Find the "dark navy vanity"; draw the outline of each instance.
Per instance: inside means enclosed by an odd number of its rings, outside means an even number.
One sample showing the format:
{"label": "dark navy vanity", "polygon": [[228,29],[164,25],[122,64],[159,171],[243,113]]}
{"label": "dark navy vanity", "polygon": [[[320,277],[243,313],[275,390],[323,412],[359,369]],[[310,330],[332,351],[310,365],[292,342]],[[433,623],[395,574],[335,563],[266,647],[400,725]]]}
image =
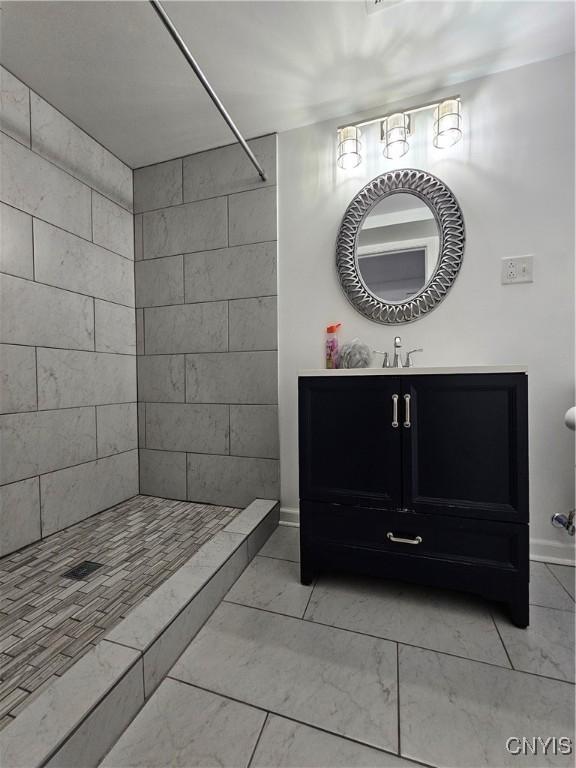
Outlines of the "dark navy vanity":
{"label": "dark navy vanity", "polygon": [[299,433],[301,581],[308,585],[319,570],[344,570],[466,591],[508,604],[513,623],[524,628],[529,623],[529,535],[527,377],[522,368],[481,366],[464,368],[361,369],[334,371],[304,371],[299,378]]}

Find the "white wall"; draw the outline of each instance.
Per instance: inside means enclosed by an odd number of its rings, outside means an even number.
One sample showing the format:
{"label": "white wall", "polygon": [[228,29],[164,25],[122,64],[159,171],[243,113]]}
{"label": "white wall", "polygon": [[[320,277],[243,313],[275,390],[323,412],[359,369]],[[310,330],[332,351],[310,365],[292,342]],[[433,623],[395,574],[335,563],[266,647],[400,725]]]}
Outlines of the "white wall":
{"label": "white wall", "polygon": [[[533,556],[572,559],[575,541],[549,524],[551,513],[574,507],[574,435],[563,426],[563,415],[574,398],[574,57],[565,56],[432,92],[389,108],[404,108],[458,92],[463,98],[464,139],[450,150],[433,149],[429,134],[412,140],[411,151],[397,163],[383,159],[373,134],[363,165],[351,172],[335,171],[335,127],[361,116],[346,116],[279,135],[279,348],[282,503],[285,510],[298,507],[297,431],[297,370],[323,367],[324,328],[329,322],[342,321],[344,341],[357,336],[374,348],[391,349],[393,336],[400,333],[406,348],[425,347],[419,361],[422,365],[497,364],[523,364],[529,367],[531,532]],[[400,166],[428,169],[447,183],[458,199],[465,219],[467,239],[463,268],[446,300],[426,318],[408,325],[387,328],[367,320],[353,309],[341,290],[335,270],[334,244],[340,220],[351,197],[374,176]],[[500,280],[501,257],[534,253],[535,283],[502,287]]]}

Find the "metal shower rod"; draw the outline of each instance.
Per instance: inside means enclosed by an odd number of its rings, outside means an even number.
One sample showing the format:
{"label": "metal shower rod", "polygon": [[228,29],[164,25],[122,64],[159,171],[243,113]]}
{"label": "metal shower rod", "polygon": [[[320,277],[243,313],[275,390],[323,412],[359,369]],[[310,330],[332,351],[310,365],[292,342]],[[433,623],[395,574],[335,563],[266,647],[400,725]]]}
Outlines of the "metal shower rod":
{"label": "metal shower rod", "polygon": [[149,0],[149,1],[195,74],[235,136],[257,171],[262,181],[266,181],[266,174],[242,135],[219,98],[212,87],[181,36],[159,1],[160,0]]}

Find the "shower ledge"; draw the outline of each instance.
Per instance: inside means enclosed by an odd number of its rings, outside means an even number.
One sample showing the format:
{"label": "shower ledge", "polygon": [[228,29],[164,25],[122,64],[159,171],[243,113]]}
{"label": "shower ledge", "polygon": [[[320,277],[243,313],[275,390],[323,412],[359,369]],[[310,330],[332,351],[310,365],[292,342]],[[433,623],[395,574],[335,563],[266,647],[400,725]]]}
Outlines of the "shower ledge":
{"label": "shower ledge", "polygon": [[58,680],[49,686],[0,733],[0,751],[3,768],[35,768],[66,765],[87,768],[98,764],[148,699],[235,581],[278,525],[280,504],[275,500],[257,499],[203,546],[175,573],[142,602]]}

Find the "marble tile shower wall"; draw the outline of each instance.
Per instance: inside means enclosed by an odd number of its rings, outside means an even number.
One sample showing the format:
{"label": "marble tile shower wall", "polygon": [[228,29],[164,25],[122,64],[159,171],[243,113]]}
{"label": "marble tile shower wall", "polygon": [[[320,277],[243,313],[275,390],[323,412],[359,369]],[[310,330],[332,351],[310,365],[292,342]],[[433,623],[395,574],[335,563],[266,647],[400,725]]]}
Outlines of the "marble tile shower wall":
{"label": "marble tile shower wall", "polygon": [[4,69],[0,68],[1,99],[0,120],[0,246],[0,556],[63,528],[138,493],[136,354],[134,295],[133,184],[130,169]]}
{"label": "marble tile shower wall", "polygon": [[257,498],[278,498],[279,487],[277,382],[276,179],[276,136],[268,136],[248,142],[268,173],[268,181],[263,184],[237,144],[135,170],[134,175],[136,308],[137,318],[140,449],[140,492],[147,494],[241,507]]}

